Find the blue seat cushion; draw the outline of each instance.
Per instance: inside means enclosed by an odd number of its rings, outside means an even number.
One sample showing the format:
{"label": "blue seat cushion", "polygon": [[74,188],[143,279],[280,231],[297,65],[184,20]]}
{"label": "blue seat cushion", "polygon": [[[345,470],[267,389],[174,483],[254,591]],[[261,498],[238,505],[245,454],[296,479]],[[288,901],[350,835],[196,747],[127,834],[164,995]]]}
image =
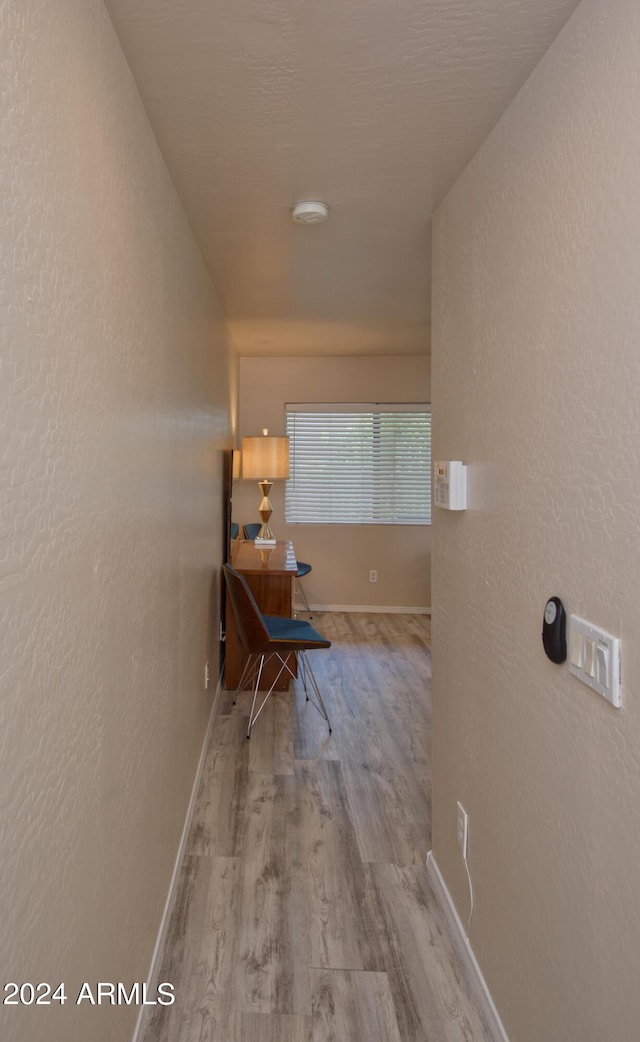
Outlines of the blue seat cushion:
{"label": "blue seat cushion", "polygon": [[316,643],[326,647],[331,646],[331,642],[320,634],[307,622],[303,620],[274,616],[264,615],[263,618],[271,639],[283,641],[302,642],[310,644]]}
{"label": "blue seat cushion", "polygon": [[297,572],[297,576],[300,578],[308,574],[312,569],[312,565],[301,561],[296,561],[298,571]]}

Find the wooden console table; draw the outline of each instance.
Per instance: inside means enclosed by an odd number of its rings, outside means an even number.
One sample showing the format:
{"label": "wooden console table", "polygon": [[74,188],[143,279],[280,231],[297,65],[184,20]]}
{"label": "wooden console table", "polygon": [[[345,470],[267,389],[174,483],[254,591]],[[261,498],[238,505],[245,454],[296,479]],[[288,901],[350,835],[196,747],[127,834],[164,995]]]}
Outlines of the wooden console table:
{"label": "wooden console table", "polygon": [[[278,541],[274,547],[256,548],[253,541],[241,540],[232,543],[230,565],[245,578],[263,614],[293,618],[294,581],[298,570],[292,543],[287,541]],[[240,681],[245,658],[239,640],[231,606],[227,595],[226,616],[225,687],[234,690]],[[279,664],[275,662],[266,665],[261,681],[261,689],[268,689],[278,671]],[[291,677],[285,670],[278,683],[275,690],[287,690]],[[296,656],[290,655],[289,664],[295,674]]]}

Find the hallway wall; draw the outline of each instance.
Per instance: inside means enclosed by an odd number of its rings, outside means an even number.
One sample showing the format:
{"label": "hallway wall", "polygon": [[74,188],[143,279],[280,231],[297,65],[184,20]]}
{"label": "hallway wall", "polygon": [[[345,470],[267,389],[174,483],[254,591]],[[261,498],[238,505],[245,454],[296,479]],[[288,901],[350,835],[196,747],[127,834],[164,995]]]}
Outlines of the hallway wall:
{"label": "hallway wall", "polygon": [[[435,510],[433,529],[433,842],[436,859],[465,924],[469,909],[467,882],[456,840],[456,799],[470,812],[469,861],[475,897],[470,940],[512,1042],[636,1042],[640,1020],[637,968],[640,963],[640,648],[640,565],[637,552],[640,535],[640,260],[640,107],[640,7],[632,0],[583,0],[554,44],[435,215],[433,354],[434,456],[469,463],[469,510],[460,516]],[[614,708],[544,656],[541,640],[544,601],[554,593],[571,611],[622,637],[623,710]]]}
{"label": "hallway wall", "polygon": [[[223,545],[222,466],[231,441],[229,410],[231,370],[218,302],[101,0],[7,0],[0,8],[3,83],[0,220],[1,369],[0,398],[2,505],[0,528],[0,913],[4,981],[66,983],[67,1005],[0,1009],[0,1035],[5,1042],[126,1042],[132,1034],[138,1009],[74,1004],[81,981],[142,982],[148,971],[215,688],[217,649],[208,646],[216,625],[218,582]],[[212,656],[212,690],[203,691],[204,660]]]}

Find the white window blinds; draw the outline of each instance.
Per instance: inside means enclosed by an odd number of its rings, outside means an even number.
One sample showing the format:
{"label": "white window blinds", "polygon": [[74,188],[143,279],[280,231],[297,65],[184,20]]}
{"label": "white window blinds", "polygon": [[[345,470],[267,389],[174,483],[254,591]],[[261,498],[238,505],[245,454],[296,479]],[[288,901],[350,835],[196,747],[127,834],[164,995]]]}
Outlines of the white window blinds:
{"label": "white window blinds", "polygon": [[285,518],[288,523],[429,524],[431,519],[431,413],[428,405],[384,405],[374,404],[326,405],[288,404],[286,408],[286,432],[290,440],[290,477],[285,486]]}

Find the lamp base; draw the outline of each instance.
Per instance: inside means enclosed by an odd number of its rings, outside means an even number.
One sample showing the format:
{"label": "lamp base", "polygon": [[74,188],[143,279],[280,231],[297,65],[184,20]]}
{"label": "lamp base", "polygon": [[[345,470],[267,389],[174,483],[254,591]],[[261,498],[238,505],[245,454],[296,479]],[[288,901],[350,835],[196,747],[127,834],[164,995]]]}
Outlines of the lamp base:
{"label": "lamp base", "polygon": [[255,538],[254,543],[256,547],[274,547],[276,544],[276,538],[262,538],[258,536]]}

